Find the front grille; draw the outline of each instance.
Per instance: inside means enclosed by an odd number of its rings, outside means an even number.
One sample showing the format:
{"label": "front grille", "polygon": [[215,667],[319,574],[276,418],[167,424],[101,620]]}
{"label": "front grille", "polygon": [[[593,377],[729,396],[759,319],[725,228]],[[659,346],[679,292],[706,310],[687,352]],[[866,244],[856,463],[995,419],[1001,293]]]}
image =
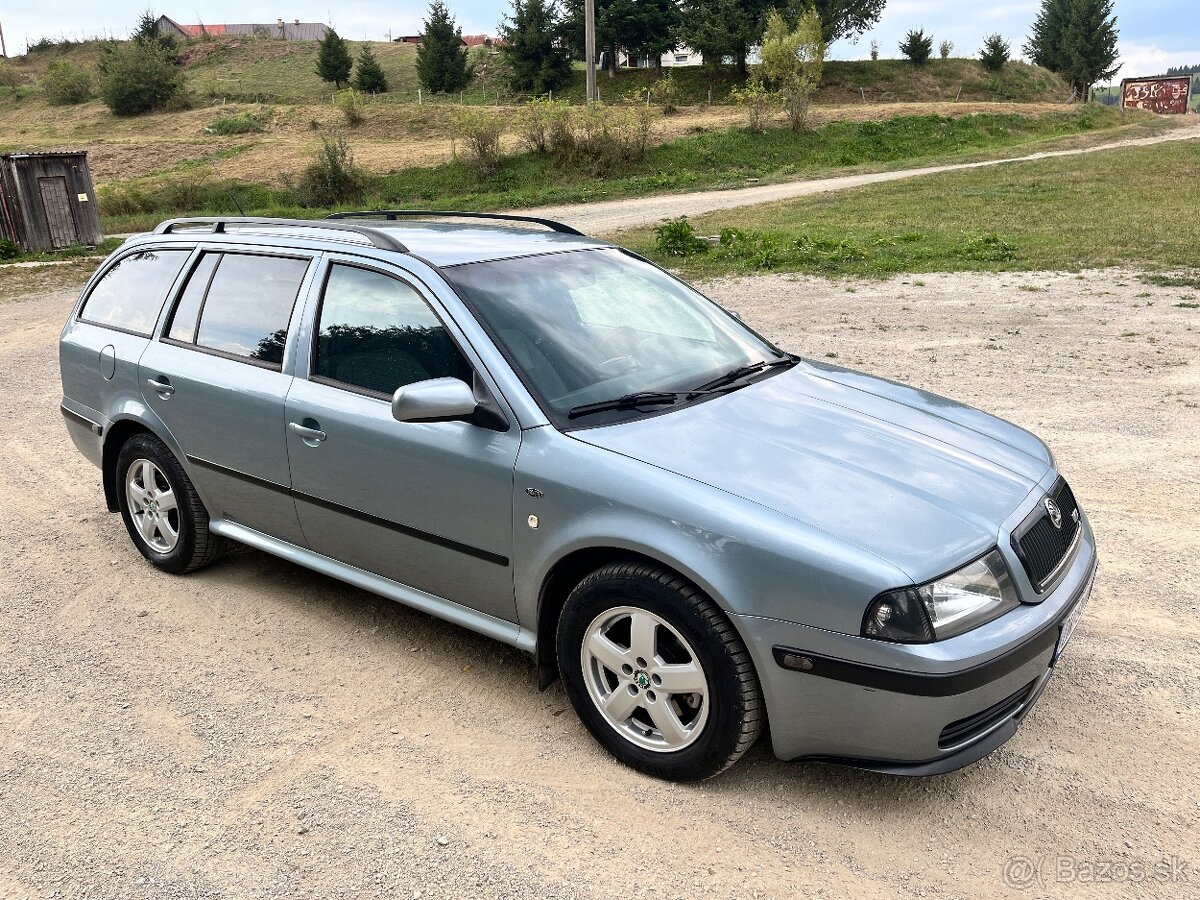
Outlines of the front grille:
{"label": "front grille", "polygon": [[[1053,578],[1073,544],[1081,525],[1078,506],[1069,485],[1061,478],[1034,511],[1018,528],[1013,536],[1013,545],[1034,588],[1040,593]],[[1061,525],[1056,528],[1045,504],[1045,499],[1052,499],[1061,513]]]}
{"label": "front grille", "polygon": [[1031,682],[1014,694],[994,705],[971,716],[950,723],[941,732],[938,743],[939,749],[946,749],[960,745],[980,736],[996,725],[1001,723],[1016,713],[1024,704],[1034,689],[1036,682]]}

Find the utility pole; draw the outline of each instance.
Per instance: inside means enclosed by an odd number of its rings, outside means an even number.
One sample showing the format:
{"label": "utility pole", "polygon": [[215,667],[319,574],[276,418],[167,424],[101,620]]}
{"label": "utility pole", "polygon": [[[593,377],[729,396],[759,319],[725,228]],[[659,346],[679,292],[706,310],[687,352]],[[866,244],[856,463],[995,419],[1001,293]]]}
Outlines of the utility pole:
{"label": "utility pole", "polygon": [[596,79],[595,42],[595,0],[585,0],[585,56],[586,78],[586,94],[587,102],[590,103],[598,99]]}
{"label": "utility pole", "polygon": [[7,58],[7,54],[4,39],[2,24],[0,24],[0,58]]}

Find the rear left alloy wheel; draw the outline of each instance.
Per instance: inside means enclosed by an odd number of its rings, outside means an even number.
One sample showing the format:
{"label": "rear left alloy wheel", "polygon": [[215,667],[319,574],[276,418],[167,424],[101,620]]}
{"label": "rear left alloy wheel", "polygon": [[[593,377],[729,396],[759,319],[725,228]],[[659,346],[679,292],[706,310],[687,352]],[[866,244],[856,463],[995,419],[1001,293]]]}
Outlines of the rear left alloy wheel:
{"label": "rear left alloy wheel", "polygon": [[733,764],[754,742],[762,730],[764,714],[759,686],[749,654],[731,624],[715,604],[681,577],[652,564],[629,562],[606,566],[584,579],[572,592],[563,611],[558,636],[559,665],[569,697],[586,728],[618,759],[651,776],[681,781],[709,778]]}
{"label": "rear left alloy wheel", "polygon": [[219,556],[224,546],[222,539],[208,530],[209,517],[194,487],[174,456],[161,440],[150,434],[136,434],[122,446],[117,458],[118,500],[123,520],[136,547],[156,567],[171,573],[189,572],[208,564]]}

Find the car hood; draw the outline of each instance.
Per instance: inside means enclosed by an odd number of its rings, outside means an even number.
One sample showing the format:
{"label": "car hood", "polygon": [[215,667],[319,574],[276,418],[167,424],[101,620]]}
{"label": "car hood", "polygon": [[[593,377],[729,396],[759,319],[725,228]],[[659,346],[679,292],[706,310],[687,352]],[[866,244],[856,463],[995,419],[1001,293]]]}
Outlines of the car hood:
{"label": "car hood", "polygon": [[918,582],[933,578],[996,543],[1001,524],[1010,517],[1052,465],[1049,452],[1040,440],[1017,426],[967,406],[917,389],[848,370],[804,361],[787,371],[710,401],[626,423],[571,432],[575,438],[733,494],[814,526],[887,560]]}

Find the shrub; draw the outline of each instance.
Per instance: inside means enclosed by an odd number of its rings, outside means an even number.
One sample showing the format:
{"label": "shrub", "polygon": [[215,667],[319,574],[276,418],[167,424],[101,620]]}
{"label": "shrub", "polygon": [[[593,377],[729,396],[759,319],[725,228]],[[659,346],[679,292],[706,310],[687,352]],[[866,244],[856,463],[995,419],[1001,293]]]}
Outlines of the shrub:
{"label": "shrub", "polygon": [[879,57],[879,46],[877,40],[872,39],[870,43],[870,59],[873,61],[878,61]]}
{"label": "shrub", "polygon": [[543,154],[552,153],[557,156],[574,157],[574,138],[570,122],[571,107],[567,101],[539,98],[529,101],[520,111],[517,118],[517,129],[522,139],[532,152]]}
{"label": "shrub", "polygon": [[335,106],[341,111],[346,125],[350,127],[356,127],[361,124],[364,119],[361,96],[353,87],[337,92],[335,99]]}
{"label": "shrub", "polygon": [[695,235],[693,228],[685,216],[662,224],[655,229],[655,246],[658,253],[670,257],[687,257],[708,251],[708,243]]}
{"label": "shrub", "polygon": [[111,111],[117,116],[132,116],[163,108],[181,89],[182,77],[169,52],[158,46],[134,42],[125,42],[109,49],[101,59],[101,96]]}
{"label": "shrub", "polygon": [[454,123],[454,133],[456,138],[460,138],[465,145],[469,160],[480,176],[490,176],[498,170],[501,154],[500,141],[504,131],[504,123],[500,116],[489,111],[465,108],[461,108],[457,113]]}
{"label": "shrub", "polygon": [[765,130],[766,124],[776,100],[775,96],[767,89],[758,75],[753,75],[744,86],[731,89],[729,95],[731,100],[745,110],[748,116],[748,127],[751,132],[761,133]]}
{"label": "shrub", "polygon": [[15,243],[6,239],[0,239],[0,260],[4,260],[15,259],[20,255],[21,251],[20,247]]}
{"label": "shrub", "polygon": [[595,102],[581,109],[576,119],[573,138],[576,162],[581,164],[594,177],[609,174],[625,165],[642,159],[645,155],[653,125],[654,113],[642,105],[622,108]]}
{"label": "shrub", "polygon": [[222,118],[215,121],[205,128],[206,133],[221,135],[230,135],[262,132],[264,128],[264,122],[270,116],[267,112],[256,114],[246,112],[236,115]]}
{"label": "shrub", "polygon": [[15,93],[20,84],[21,79],[17,71],[6,62],[0,58],[0,88],[8,88]]}
{"label": "shrub", "polygon": [[674,78],[673,73],[668,73],[656,80],[649,90],[651,101],[662,107],[663,112],[669,114],[674,112],[678,109],[680,93],[678,84]]}
{"label": "shrub", "polygon": [[932,35],[926,35],[922,29],[908,31],[904,41],[900,43],[899,48],[902,54],[916,66],[922,66],[926,64],[932,54],[933,46],[933,40]]}
{"label": "shrub", "polygon": [[948,40],[943,40],[939,45],[939,54],[942,59],[948,59],[954,48],[953,42]]}
{"label": "shrub", "polygon": [[71,105],[84,102],[92,96],[92,79],[89,73],[65,60],[59,60],[50,65],[39,81],[44,96],[50,105]]}
{"label": "shrub", "polygon": [[985,37],[983,47],[980,52],[980,58],[984,68],[992,72],[999,72],[1010,59],[1011,44],[1005,41],[1000,34],[995,33]]}
{"label": "shrub", "polygon": [[346,139],[340,132],[322,137],[322,146],[316,151],[313,161],[302,172],[296,190],[297,198],[301,204],[306,206],[329,207],[358,200],[366,193],[370,179],[355,163],[352,152]]}

